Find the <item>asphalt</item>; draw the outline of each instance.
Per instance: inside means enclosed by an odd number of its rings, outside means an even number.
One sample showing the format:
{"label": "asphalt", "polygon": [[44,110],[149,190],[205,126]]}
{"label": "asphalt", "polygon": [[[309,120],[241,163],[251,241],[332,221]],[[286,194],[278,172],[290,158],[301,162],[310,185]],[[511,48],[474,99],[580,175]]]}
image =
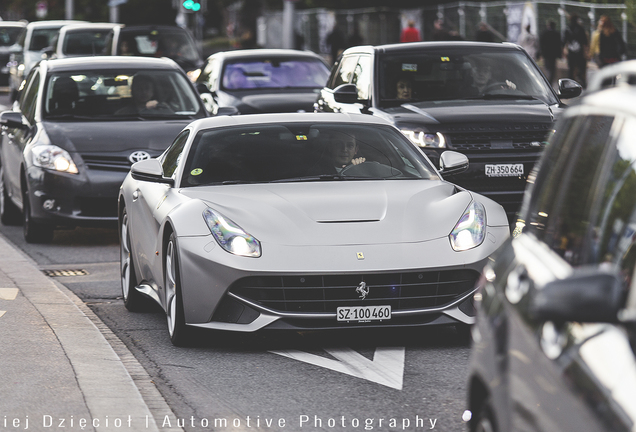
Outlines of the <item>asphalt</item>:
{"label": "asphalt", "polygon": [[[125,346],[74,293],[42,273],[29,257],[0,234],[0,431],[26,430],[31,431],[183,431],[176,427],[176,417],[143,368]],[[167,417],[173,427],[163,428]]]}

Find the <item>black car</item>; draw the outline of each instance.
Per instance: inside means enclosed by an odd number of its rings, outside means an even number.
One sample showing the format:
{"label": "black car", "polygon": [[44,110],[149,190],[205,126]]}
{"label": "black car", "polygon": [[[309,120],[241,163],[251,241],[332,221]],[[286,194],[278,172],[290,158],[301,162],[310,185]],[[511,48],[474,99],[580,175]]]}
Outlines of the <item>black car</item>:
{"label": "black car", "polygon": [[14,110],[1,113],[2,139],[0,150],[0,220],[5,224],[24,223],[24,235],[28,242],[50,242],[55,227],[115,223],[117,219],[117,197],[120,186],[132,163],[159,155],[170,145],[176,135],[190,122],[208,115],[193,85],[176,63],[169,59],[127,58],[113,56],[61,59],[41,62],[33,68],[27,79]]}
{"label": "black car", "polygon": [[529,176],[529,185],[514,235],[492,258],[482,275],[475,298],[477,316],[472,331],[473,339],[468,388],[469,411],[463,414],[472,431],[569,431],[586,432],[633,431],[636,423],[636,162],[636,88],[627,86],[589,94],[581,99],[581,103],[567,109],[558,121],[556,130],[536,168]]}
{"label": "black car", "polygon": [[[546,138],[554,128],[553,123],[563,109],[561,101],[538,67],[522,48],[513,44],[462,42],[425,42],[379,46],[361,46],[347,49],[333,67],[325,88],[321,91],[315,107],[317,112],[360,112],[388,119],[427,154],[436,166],[442,152],[448,149],[463,153],[470,158],[470,170],[452,178],[454,183],[487,196],[503,205],[511,223],[520,206],[528,174],[545,147]],[[572,80],[560,80],[560,96],[567,99],[581,94],[581,87]]]}
{"label": "black car", "polygon": [[324,85],[329,74],[329,68],[323,58],[313,52],[284,49],[255,49],[220,52],[209,57],[196,80],[198,87],[207,109],[212,113],[223,107],[235,107],[240,114],[295,112],[312,112],[314,103],[320,90]]}
{"label": "black car", "polygon": [[104,51],[104,55],[158,57],[167,57],[175,61],[191,79],[192,73],[199,70],[203,63],[199,50],[190,32],[186,29],[177,26],[157,25],[137,25],[135,26],[116,26],[106,38]]}

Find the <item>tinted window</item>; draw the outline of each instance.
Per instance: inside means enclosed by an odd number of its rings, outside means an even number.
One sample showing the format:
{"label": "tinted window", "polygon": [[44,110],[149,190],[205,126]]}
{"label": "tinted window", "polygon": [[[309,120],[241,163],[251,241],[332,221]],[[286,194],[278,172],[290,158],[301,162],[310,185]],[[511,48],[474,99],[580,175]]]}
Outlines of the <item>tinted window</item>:
{"label": "tinted window", "polygon": [[[223,184],[229,182],[314,181],[338,181],[346,178],[350,180],[380,179],[438,179],[437,174],[420,152],[398,131],[390,127],[368,125],[318,124],[293,123],[285,124],[253,125],[200,131],[194,140],[184,172],[183,185]],[[352,158],[364,158],[366,163],[355,165],[350,164]]]}
{"label": "tinted window", "polygon": [[621,123],[611,116],[582,116],[566,120],[559,124],[559,130],[542,161],[525,217],[525,230],[533,233],[571,264],[575,266],[606,261],[616,263],[620,262],[636,231],[636,178],[636,147],[631,134],[636,132],[636,125],[632,122],[623,125],[623,134],[618,141],[612,139],[613,133]]}
{"label": "tinted window", "polygon": [[30,44],[28,49],[31,51],[39,51],[43,49],[52,45],[53,41],[59,32],[59,27],[57,28],[51,28],[35,29],[32,34]]}
{"label": "tinted window", "polygon": [[136,55],[154,57],[167,57],[177,61],[186,61],[191,63],[199,61],[199,55],[194,42],[185,31],[171,30],[121,31],[119,38],[117,51],[118,55]]}
{"label": "tinted window", "polygon": [[329,72],[327,67],[319,59],[305,59],[299,58],[295,59],[283,58],[266,58],[262,59],[247,60],[225,63],[222,78],[222,88],[229,90],[263,88],[320,88],[325,85]]}
{"label": "tinted window", "polygon": [[101,54],[104,49],[106,40],[109,30],[104,29],[100,30],[89,30],[75,31],[67,33],[63,43],[62,52],[67,55],[96,55]]}
{"label": "tinted window", "polygon": [[9,46],[13,45],[24,30],[23,28],[19,27],[0,27],[0,46]]}
{"label": "tinted window", "polygon": [[89,119],[102,119],[107,120],[127,118],[142,119],[190,118],[203,116],[200,99],[182,73],[170,70],[135,70],[120,69],[116,70],[92,71],[52,74],[48,79],[44,105],[44,118],[66,120]]}
{"label": "tinted window", "polygon": [[481,98],[485,97],[520,98],[537,98],[547,103],[553,104],[557,102],[551,90],[538,69],[523,52],[514,50],[497,50],[490,48],[479,48],[449,47],[395,54],[388,54],[381,57],[379,64],[381,106],[394,106],[403,102],[397,96],[397,85],[400,80],[407,80],[413,89],[409,98],[413,102]]}
{"label": "tinted window", "polygon": [[189,135],[189,131],[187,130],[181,133],[175,140],[164,156],[162,164],[164,176],[168,177],[172,177],[174,173],[180,162],[182,154],[183,149],[187,141]]}
{"label": "tinted window", "polygon": [[39,70],[35,70],[26,83],[25,88],[26,89],[21,96],[19,104],[22,114],[26,117],[30,124],[34,124],[35,115],[38,91],[39,91],[40,77]]}

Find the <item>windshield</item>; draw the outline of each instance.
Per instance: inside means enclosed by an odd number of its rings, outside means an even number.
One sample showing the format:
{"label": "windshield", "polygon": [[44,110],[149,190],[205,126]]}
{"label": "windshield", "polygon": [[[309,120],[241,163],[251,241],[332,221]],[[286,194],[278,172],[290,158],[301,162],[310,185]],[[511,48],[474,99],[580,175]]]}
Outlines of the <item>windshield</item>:
{"label": "windshield", "polygon": [[512,50],[496,50],[471,46],[428,49],[424,52],[413,52],[383,56],[380,62],[381,107],[397,106],[406,103],[447,100],[490,99],[538,99],[549,104],[556,104],[557,100],[539,70],[523,52]]}
{"label": "windshield", "polygon": [[14,44],[17,40],[21,33],[25,29],[22,27],[16,27],[10,26],[12,27],[0,27],[0,46],[10,46]]}
{"label": "windshield", "polygon": [[68,56],[99,55],[103,52],[105,45],[106,37],[108,36],[110,29],[84,29],[86,30],[68,32],[63,43],[62,52]]}
{"label": "windshield", "polygon": [[200,131],[195,138],[184,171],[182,185],[186,186],[273,182],[302,182],[356,180],[417,179],[440,179],[425,157],[398,131],[391,127],[378,125],[320,123],[300,123],[253,125]]}
{"label": "windshield", "polygon": [[204,116],[199,97],[182,74],[171,70],[120,70],[85,71],[54,74],[49,76],[44,101],[44,119],[60,119],[119,120],[127,118],[143,120],[152,119],[171,119],[196,118]]}
{"label": "windshield", "polygon": [[261,59],[252,59],[224,64],[222,83],[222,88],[229,90],[263,88],[322,88],[327,80],[329,73],[328,68],[318,59],[303,58],[291,59],[265,58]]}
{"label": "windshield", "polygon": [[187,62],[194,63],[198,62],[200,57],[192,39],[183,31],[166,30],[162,31],[156,30],[150,30],[146,31],[121,31],[119,38],[117,51],[118,55],[131,55],[151,57],[167,57],[179,62]]}

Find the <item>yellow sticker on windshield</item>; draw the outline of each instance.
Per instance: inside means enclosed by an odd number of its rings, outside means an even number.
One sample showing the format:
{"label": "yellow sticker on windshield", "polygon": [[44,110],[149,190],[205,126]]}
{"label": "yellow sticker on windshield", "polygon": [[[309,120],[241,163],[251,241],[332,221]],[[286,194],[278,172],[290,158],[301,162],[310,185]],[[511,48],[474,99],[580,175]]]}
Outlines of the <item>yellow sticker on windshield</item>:
{"label": "yellow sticker on windshield", "polygon": [[301,140],[307,140],[307,136],[305,135],[296,135],[296,139],[300,141]]}
{"label": "yellow sticker on windshield", "polygon": [[195,176],[199,175],[204,171],[200,168],[196,168],[191,171],[191,175]]}
{"label": "yellow sticker on windshield", "polygon": [[444,62],[449,62],[450,60],[450,58],[448,57],[441,57],[441,61]]}

